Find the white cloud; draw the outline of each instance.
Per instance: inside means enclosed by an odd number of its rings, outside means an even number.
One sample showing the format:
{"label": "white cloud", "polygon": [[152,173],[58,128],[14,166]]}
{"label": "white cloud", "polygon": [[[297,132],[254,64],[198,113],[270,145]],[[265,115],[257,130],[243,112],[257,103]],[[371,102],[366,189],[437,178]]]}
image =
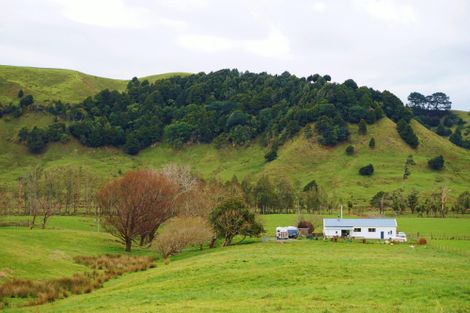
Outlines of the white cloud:
{"label": "white cloud", "polygon": [[265,57],[284,58],[290,57],[290,50],[288,38],[278,31],[274,30],[264,39],[246,40],[235,40],[217,36],[197,35],[185,35],[181,36],[177,39],[177,43],[181,46],[187,49],[202,52],[209,52],[213,53],[236,49],[246,52],[250,52],[259,56]]}
{"label": "white cloud", "polygon": [[143,17],[146,10],[127,6],[122,0],[55,0],[62,8],[65,17],[76,22],[95,26],[108,27],[139,28],[144,26],[146,21]]}
{"label": "white cloud", "polygon": [[153,20],[154,24],[170,28],[178,29],[182,29],[187,27],[188,26],[186,22],[181,20],[172,19],[166,18],[159,18]]}
{"label": "white cloud", "polygon": [[356,0],[356,4],[365,9],[368,14],[372,17],[383,21],[399,23],[404,24],[414,23],[417,21],[415,13],[413,7],[410,5],[404,5],[400,4],[400,1],[394,0]]}
{"label": "white cloud", "polygon": [[64,56],[55,56],[48,52],[41,49],[34,49],[23,48],[5,44],[0,43],[0,56],[2,63],[0,64],[17,65],[34,66],[38,67],[45,66],[43,67],[64,68],[72,68],[76,66],[73,61],[68,58]]}
{"label": "white cloud", "polygon": [[188,11],[196,9],[200,9],[205,8],[209,6],[209,1],[207,0],[159,0],[155,1],[155,3],[160,6],[182,11]]}
{"label": "white cloud", "polygon": [[241,45],[244,49],[260,56],[269,57],[274,57],[283,58],[290,57],[290,50],[289,41],[287,37],[278,31],[272,31],[266,39],[256,40],[247,40],[242,42]]}
{"label": "white cloud", "polygon": [[316,12],[321,13],[325,11],[326,9],[326,4],[323,2],[319,1],[315,1],[312,6],[312,10]]}
{"label": "white cloud", "polygon": [[177,29],[182,29],[187,27],[187,23],[181,20],[158,16],[155,12],[147,8],[128,5],[122,0],[51,0],[60,6],[65,17],[75,22],[95,26],[111,28],[148,28],[153,26]]}
{"label": "white cloud", "polygon": [[199,51],[204,52],[219,52],[227,50],[232,48],[235,46],[235,42],[229,40],[222,37],[202,35],[183,35],[177,39],[178,44],[187,49]]}

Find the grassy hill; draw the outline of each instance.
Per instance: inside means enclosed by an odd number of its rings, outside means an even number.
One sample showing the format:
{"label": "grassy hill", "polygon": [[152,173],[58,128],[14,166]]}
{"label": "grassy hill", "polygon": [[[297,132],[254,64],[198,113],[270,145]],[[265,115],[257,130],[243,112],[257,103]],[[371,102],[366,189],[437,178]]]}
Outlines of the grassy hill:
{"label": "grassy hill", "polygon": [[[373,194],[381,190],[389,191],[399,188],[407,190],[414,188],[428,191],[446,184],[451,190],[451,198],[470,187],[470,151],[459,148],[416,122],[411,123],[420,141],[419,149],[413,150],[398,136],[394,122],[386,118],[368,127],[368,133],[364,137],[358,134],[356,125],[351,125],[351,141],[332,148],[319,145],[316,137],[307,141],[302,132],[280,148],[278,160],[268,163],[263,159],[267,149],[256,143],[243,147],[226,147],[218,150],[211,144],[192,145],[176,151],[164,143],[142,150],[138,156],[132,157],[114,148],[86,148],[74,140],[66,144],[57,143],[49,145],[46,152],[40,155],[31,155],[24,146],[16,143],[17,132],[23,127],[46,126],[52,122],[53,116],[42,113],[28,113],[19,118],[7,116],[0,119],[0,183],[13,186],[18,178],[35,166],[54,167],[68,165],[89,167],[106,179],[133,168],[144,167],[158,168],[168,163],[178,163],[189,164],[205,178],[216,177],[226,181],[234,175],[241,179],[247,176],[255,179],[264,174],[288,177],[299,189],[313,179],[330,192],[345,201],[352,199],[355,204],[366,205]],[[17,91],[21,88],[27,93],[32,93],[39,102],[59,98],[65,101],[78,101],[105,88],[124,90],[127,81],[102,78],[68,70],[5,66],[0,66],[0,102],[16,100]],[[436,172],[427,168],[427,160],[442,153],[447,163],[443,171]],[[405,160],[412,153],[417,164],[411,168],[411,175],[407,181],[402,179]],[[358,169],[370,163],[374,164],[375,172],[372,177],[358,176]],[[145,77],[151,81],[187,73],[167,73]],[[352,156],[347,156],[344,149],[350,144],[354,145],[356,153]],[[370,149],[367,144],[372,136],[376,141],[376,149]],[[465,112],[457,111],[458,115],[467,120],[470,116]]]}
{"label": "grassy hill", "polygon": [[[125,90],[127,84],[127,80],[120,80],[94,76],[71,70],[63,69],[24,67],[0,65],[0,103],[7,103],[16,101],[18,92],[21,88],[27,94],[32,94],[39,103],[47,103],[54,100],[59,100],[72,103],[78,102],[89,96],[93,95],[104,89],[118,90],[121,91]],[[177,75],[184,75],[187,73],[165,73],[142,78],[151,82]]]}
{"label": "grassy hill", "polygon": [[[228,181],[234,174],[240,179],[248,175],[254,179],[264,174],[288,177],[299,189],[305,184],[313,179],[330,192],[346,201],[352,199],[355,204],[366,205],[371,197],[380,190],[390,191],[400,187],[408,191],[413,188],[429,191],[442,185],[447,185],[451,190],[451,198],[470,187],[470,152],[452,144],[448,140],[437,135],[414,121],[412,125],[421,142],[417,150],[412,150],[397,134],[394,122],[386,118],[375,124],[369,126],[367,135],[361,137],[357,132],[357,126],[351,126],[352,134],[350,142],[330,148],[319,145],[316,137],[308,141],[301,133],[280,148],[278,159],[268,164],[264,159],[265,148],[256,143],[241,148],[227,147],[217,150],[214,145],[206,144],[188,146],[180,150],[175,150],[163,144],[145,149],[137,157],[129,156],[114,148],[87,148],[73,140],[67,144],[56,143],[49,146],[45,153],[38,155],[31,155],[23,145],[14,142],[20,128],[26,125],[29,127],[46,125],[53,119],[50,115],[38,113],[29,113],[17,119],[10,117],[0,119],[0,181],[5,184],[14,184],[17,178],[38,164],[47,167],[68,165],[89,167],[106,179],[133,168],[144,167],[158,168],[169,163],[189,164],[204,177],[209,178],[216,177]],[[427,168],[427,160],[439,154],[443,155],[446,161],[446,166],[442,171],[436,172]],[[411,168],[411,175],[407,181],[402,179],[405,160],[412,153],[417,164]],[[374,164],[375,172],[370,178],[358,175],[358,169],[370,163]],[[354,145],[356,152],[354,156],[346,156],[345,149],[348,144]],[[370,149],[367,144],[372,136],[376,141],[376,149]]]}
{"label": "grassy hill", "polygon": [[[149,312],[158,308],[158,312],[273,312],[345,312],[435,312],[437,306],[440,312],[465,312],[470,309],[468,279],[470,268],[467,255],[459,252],[468,250],[468,240],[453,240],[463,244],[460,248],[442,249],[444,240],[430,240],[428,247],[410,248],[408,244],[393,245],[303,240],[281,244],[255,239],[241,245],[203,250],[189,249],[172,259],[168,266],[158,260],[156,268],[143,272],[128,274],[105,283],[104,287],[89,294],[77,295],[45,305],[30,307],[5,309],[5,312]],[[46,279],[63,277],[88,270],[84,266],[73,263],[72,257],[78,255],[97,255],[107,253],[122,253],[122,249],[109,234],[98,232],[93,218],[77,217],[52,217],[47,230],[9,227],[0,228],[0,242],[2,249],[0,256],[0,272],[24,278]],[[425,233],[437,231],[448,234],[469,235],[468,219],[452,219],[400,218],[398,222],[400,230],[409,232],[418,231]],[[293,223],[295,215],[269,215],[264,217],[270,238],[276,225]],[[132,255],[156,255],[152,249],[136,249]]]}

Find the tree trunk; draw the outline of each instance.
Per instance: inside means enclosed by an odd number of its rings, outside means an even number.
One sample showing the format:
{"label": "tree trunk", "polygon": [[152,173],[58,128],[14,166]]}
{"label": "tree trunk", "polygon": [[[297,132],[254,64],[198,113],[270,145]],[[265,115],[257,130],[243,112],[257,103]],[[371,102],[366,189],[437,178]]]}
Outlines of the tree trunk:
{"label": "tree trunk", "polygon": [[32,218],[32,221],[30,223],[30,229],[32,229],[35,225],[36,215],[34,214]]}
{"label": "tree trunk", "polygon": [[230,236],[228,236],[224,238],[224,241],[223,246],[227,246],[231,245],[232,237]]}
{"label": "tree trunk", "polygon": [[126,238],[125,241],[125,247],[126,245],[125,250],[127,252],[131,252],[132,242],[131,238]]}
{"label": "tree trunk", "polygon": [[139,244],[141,247],[144,246],[145,242],[146,244],[146,239],[148,236],[148,234],[143,234],[140,236],[140,240]]}
{"label": "tree trunk", "polygon": [[159,222],[158,225],[157,223],[148,235],[147,234],[148,242],[150,243],[155,239],[156,233],[158,229],[161,224]]}
{"label": "tree trunk", "polygon": [[211,240],[210,245],[209,243],[209,248],[214,248],[216,243],[217,238],[215,237],[214,236]]}
{"label": "tree trunk", "polygon": [[49,213],[45,213],[43,217],[43,219],[42,228],[45,229],[49,216],[50,217]]}

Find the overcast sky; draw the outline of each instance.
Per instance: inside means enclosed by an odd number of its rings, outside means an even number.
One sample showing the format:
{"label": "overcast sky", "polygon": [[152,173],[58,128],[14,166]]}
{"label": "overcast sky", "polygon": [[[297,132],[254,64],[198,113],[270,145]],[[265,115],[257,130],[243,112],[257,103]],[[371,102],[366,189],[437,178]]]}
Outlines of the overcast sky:
{"label": "overcast sky", "polygon": [[470,1],[462,0],[433,1],[429,0],[323,0],[265,0],[230,1],[218,0],[133,0],[0,0],[0,64],[67,68],[101,76],[127,79],[133,77],[173,71],[197,72],[231,68],[258,72],[281,73],[286,70],[299,76],[306,76],[313,73],[330,74],[334,81],[341,82],[351,77],[359,84],[392,91],[404,100],[412,90],[426,94],[441,90],[449,95],[455,108],[470,110]]}

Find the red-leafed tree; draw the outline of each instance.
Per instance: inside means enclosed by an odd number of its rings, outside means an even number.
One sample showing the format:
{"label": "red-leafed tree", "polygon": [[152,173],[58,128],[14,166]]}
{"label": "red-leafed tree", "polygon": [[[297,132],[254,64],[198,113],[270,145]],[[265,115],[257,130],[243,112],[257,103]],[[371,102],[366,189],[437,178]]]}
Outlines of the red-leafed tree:
{"label": "red-leafed tree", "polygon": [[165,176],[150,170],[129,171],[125,176],[114,180],[103,186],[97,194],[97,200],[103,215],[103,221],[107,229],[124,243],[126,251],[131,251],[132,243],[138,236],[152,238],[160,225],[168,219],[176,214],[178,186]]}

